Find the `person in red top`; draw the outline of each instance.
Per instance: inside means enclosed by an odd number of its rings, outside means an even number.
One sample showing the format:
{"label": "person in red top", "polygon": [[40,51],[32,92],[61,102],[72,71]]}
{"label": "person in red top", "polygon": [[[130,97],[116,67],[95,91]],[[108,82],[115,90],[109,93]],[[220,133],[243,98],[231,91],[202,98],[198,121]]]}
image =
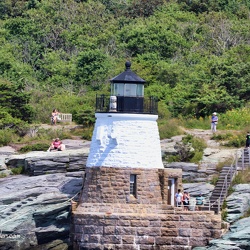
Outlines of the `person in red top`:
{"label": "person in red top", "polygon": [[50,146],[49,151],[56,150],[57,150],[61,143],[60,139],[58,138],[57,138],[53,140]]}

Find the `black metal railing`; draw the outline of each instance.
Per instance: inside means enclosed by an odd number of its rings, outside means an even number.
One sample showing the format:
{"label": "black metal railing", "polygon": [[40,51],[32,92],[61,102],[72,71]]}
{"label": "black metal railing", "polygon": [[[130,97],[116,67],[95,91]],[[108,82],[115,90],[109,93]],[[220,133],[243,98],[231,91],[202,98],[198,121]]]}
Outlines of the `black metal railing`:
{"label": "black metal railing", "polygon": [[96,112],[121,113],[131,113],[152,114],[158,114],[158,102],[157,98],[153,97],[131,97],[117,96],[115,97],[116,101],[111,104],[111,97],[106,95],[97,95],[96,98]]}

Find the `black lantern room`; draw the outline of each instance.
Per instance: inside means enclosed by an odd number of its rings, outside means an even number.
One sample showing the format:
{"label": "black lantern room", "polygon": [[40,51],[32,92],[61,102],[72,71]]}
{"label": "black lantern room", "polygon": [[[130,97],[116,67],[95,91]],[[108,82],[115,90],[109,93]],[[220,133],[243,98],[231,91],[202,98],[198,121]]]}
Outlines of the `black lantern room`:
{"label": "black lantern room", "polygon": [[107,98],[106,96],[102,95],[96,98],[96,112],[107,112],[130,113],[138,113],[157,114],[157,102],[154,97],[146,98],[144,96],[144,84],[147,82],[141,78],[133,72],[132,72],[130,68],[132,63],[128,61],[125,64],[126,70],[110,80],[111,86],[111,95]]}
{"label": "black lantern room", "polygon": [[[116,100],[116,111],[119,112],[134,112],[138,113],[143,112],[144,92],[144,88],[145,80],[144,80],[131,71],[130,66],[131,68],[131,63],[129,62],[125,62],[126,70],[122,73],[115,77],[110,80],[111,84],[111,99],[110,97],[111,105],[111,111],[112,109],[112,102],[113,104]],[[113,105],[114,109],[115,105]]]}

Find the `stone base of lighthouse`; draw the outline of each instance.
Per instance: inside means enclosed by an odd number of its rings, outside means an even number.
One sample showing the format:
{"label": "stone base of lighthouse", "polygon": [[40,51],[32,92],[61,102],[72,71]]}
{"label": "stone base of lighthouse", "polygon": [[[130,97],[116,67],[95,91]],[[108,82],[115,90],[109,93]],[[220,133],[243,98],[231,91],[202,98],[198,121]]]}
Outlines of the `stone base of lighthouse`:
{"label": "stone base of lighthouse", "polygon": [[[82,249],[109,250],[114,249],[129,250],[158,249],[156,250],[177,249],[192,249],[193,246],[205,246],[211,238],[218,238],[221,234],[221,220],[220,215],[216,215],[211,211],[184,211],[180,208],[176,208],[170,205],[170,200],[168,185],[170,179],[176,179],[176,188],[181,186],[181,170],[161,169],[123,168],[96,167],[92,168],[86,168],[84,184],[77,210],[73,211],[71,230],[71,240],[73,245],[73,249]],[[131,175],[134,176],[136,181],[131,188]]]}

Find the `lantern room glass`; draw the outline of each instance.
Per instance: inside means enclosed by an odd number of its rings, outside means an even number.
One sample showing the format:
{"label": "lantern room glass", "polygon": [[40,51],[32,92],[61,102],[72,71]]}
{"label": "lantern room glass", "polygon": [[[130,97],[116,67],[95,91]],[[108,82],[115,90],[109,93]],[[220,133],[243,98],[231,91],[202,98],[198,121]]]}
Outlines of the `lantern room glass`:
{"label": "lantern room glass", "polygon": [[116,96],[121,96],[138,97],[143,97],[144,95],[144,85],[142,84],[123,83],[114,83],[112,84],[111,85],[111,95]]}

